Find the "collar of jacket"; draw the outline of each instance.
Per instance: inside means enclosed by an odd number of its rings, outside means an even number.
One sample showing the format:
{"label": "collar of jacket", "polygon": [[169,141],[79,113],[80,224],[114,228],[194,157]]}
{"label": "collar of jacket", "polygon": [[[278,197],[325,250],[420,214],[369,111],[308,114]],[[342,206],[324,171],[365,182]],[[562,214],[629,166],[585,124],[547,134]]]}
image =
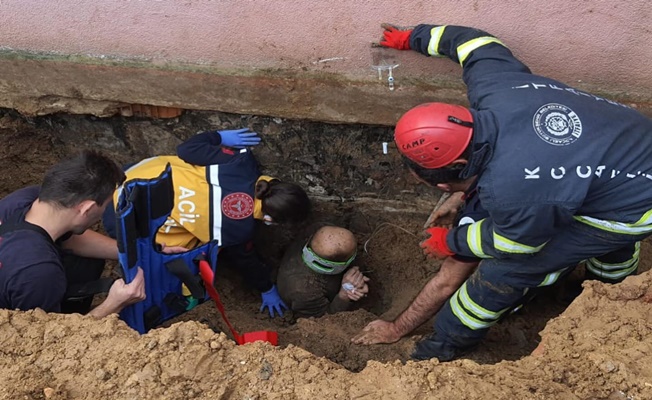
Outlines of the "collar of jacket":
{"label": "collar of jacket", "polygon": [[473,176],[479,175],[492,157],[494,144],[496,139],[495,135],[482,128],[488,124],[483,124],[482,118],[485,115],[482,115],[475,110],[471,109],[473,117],[474,124],[472,142],[472,152],[468,163],[464,169],[460,174],[460,178],[467,179]]}

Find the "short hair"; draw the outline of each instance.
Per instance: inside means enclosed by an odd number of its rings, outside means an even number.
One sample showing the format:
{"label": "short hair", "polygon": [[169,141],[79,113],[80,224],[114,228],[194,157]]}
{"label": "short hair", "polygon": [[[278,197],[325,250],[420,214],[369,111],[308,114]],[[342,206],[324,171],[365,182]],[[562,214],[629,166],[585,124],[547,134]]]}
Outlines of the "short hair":
{"label": "short hair", "polygon": [[125,175],[121,168],[113,161],[99,152],[91,150],[85,150],[75,157],[63,161],[55,165],[48,170],[40,187],[39,200],[65,208],[71,208],[86,200],[91,200],[101,205],[112,195],[118,185],[122,184],[125,179]]}
{"label": "short hair", "polygon": [[437,184],[454,183],[458,183],[464,180],[460,176],[460,174],[466,165],[458,164],[452,166],[433,169],[429,169],[421,166],[403,155],[402,156],[403,163],[419,177],[432,186],[436,186]]}
{"label": "short hair", "polygon": [[301,222],[307,218],[311,210],[311,203],[305,191],[299,186],[295,184],[274,179],[270,181],[260,181],[256,184],[255,197],[262,200],[262,211],[267,214],[277,223],[294,223]]}

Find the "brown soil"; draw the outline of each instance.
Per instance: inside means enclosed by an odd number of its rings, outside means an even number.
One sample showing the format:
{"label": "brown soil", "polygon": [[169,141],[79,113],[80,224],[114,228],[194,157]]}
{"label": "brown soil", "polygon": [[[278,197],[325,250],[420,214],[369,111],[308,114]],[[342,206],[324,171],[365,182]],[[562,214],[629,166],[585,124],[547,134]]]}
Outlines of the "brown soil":
{"label": "brown soil", "polygon": [[[258,311],[260,296],[244,287],[237,276],[227,269],[218,270],[218,287],[233,325],[241,332],[269,329],[279,331],[279,347],[261,343],[237,346],[221,331],[228,332],[213,304],[208,302],[140,337],[114,316],[99,321],[77,315],[45,314],[39,310],[28,312],[0,311],[0,399],[234,399],[407,399],[411,398],[464,399],[652,399],[652,327],[651,322],[652,276],[648,271],[617,286],[586,281],[582,294],[569,305],[572,289],[581,277],[581,270],[570,281],[543,294],[524,309],[493,328],[482,346],[464,359],[448,363],[407,361],[415,340],[430,329],[430,322],[394,345],[352,346],[348,340],[372,319],[395,317],[437,271],[438,263],[425,259],[417,246],[428,208],[408,212],[361,203],[328,200],[337,193],[337,185],[317,205],[315,219],[329,219],[356,232],[360,245],[358,263],[371,277],[371,293],[354,311],[291,323],[291,317],[272,319]],[[119,138],[137,137],[147,143],[150,121],[98,121],[76,117],[26,119],[0,110],[0,159],[5,173],[0,180],[0,195],[39,181],[48,165],[79,150],[80,135],[126,162],[147,152]],[[293,235],[293,231],[271,226],[258,233],[259,250],[275,266]],[[196,114],[166,126],[153,126],[160,131],[180,130],[183,124],[197,124]],[[382,166],[372,161],[367,165],[371,171],[380,170],[374,181],[393,179],[393,172],[382,172]],[[352,175],[344,170],[333,171],[341,162],[322,172],[324,182],[336,174],[345,180]],[[641,271],[650,269],[650,246],[644,242]],[[547,338],[540,357],[528,356],[540,341],[540,333]],[[150,140],[150,150],[156,146],[161,143]]]}

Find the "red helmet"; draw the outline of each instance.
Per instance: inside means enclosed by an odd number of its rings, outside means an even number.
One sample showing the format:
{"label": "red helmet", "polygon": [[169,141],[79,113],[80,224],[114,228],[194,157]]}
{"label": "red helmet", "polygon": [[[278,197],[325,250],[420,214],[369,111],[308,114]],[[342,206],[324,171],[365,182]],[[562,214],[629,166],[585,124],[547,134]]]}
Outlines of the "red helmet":
{"label": "red helmet", "polygon": [[425,168],[432,169],[444,167],[460,157],[470,143],[473,129],[473,119],[469,110],[465,107],[449,104],[432,102],[434,103],[424,103],[409,110],[400,118],[395,128],[395,142],[400,152],[412,161]]}

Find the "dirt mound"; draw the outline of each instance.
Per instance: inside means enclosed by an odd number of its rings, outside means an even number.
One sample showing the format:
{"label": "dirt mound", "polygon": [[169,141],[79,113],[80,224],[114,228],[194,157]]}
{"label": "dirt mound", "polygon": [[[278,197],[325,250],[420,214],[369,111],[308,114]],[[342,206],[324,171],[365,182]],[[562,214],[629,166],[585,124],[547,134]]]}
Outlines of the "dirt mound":
{"label": "dirt mound", "polygon": [[[197,322],[184,322],[140,336],[114,316],[100,321],[76,315],[47,314],[40,311],[20,312],[0,311],[1,364],[0,369],[0,399],[53,399],[306,399],[325,398],[362,399],[366,398],[403,399],[410,398],[463,399],[645,399],[652,398],[652,312],[652,276],[649,272],[616,285],[587,282],[583,294],[560,316],[551,321],[544,331],[546,339],[543,355],[512,362],[506,361],[493,365],[481,365],[467,359],[441,364],[436,361],[381,364],[373,361],[359,373],[353,373],[334,363],[291,345],[283,349],[260,343],[236,347],[224,334],[217,334]],[[304,328],[318,335],[321,330],[314,321],[303,321]]]}

